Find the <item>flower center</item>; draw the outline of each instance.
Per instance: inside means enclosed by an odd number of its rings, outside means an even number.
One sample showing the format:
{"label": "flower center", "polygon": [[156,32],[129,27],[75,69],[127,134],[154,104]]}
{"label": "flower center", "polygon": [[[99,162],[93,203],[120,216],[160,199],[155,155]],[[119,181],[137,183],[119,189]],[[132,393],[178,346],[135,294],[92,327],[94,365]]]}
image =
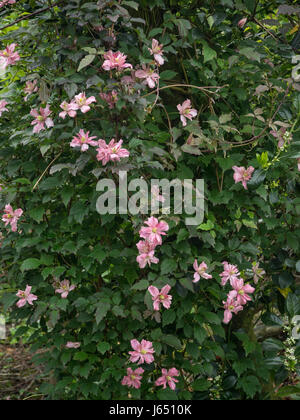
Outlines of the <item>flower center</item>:
{"label": "flower center", "polygon": [[131,379],[134,380],[136,379],[136,376],[135,375],[131,375]]}
{"label": "flower center", "polygon": [[234,310],[234,306],[232,305],[230,305],[229,308],[229,310],[232,310],[230,311]]}
{"label": "flower center", "polygon": [[42,121],[45,119],[41,116],[38,116],[37,119],[38,121]]}
{"label": "flower center", "polygon": [[160,300],[165,300],[165,296],[161,294],[159,297]]}
{"label": "flower center", "polygon": [[147,355],[147,351],[143,349],[142,351],[141,349],[141,354],[145,355],[146,353]]}
{"label": "flower center", "polygon": [[244,295],[244,290],[242,289],[238,291],[238,294],[243,295]]}
{"label": "flower center", "polygon": [[171,381],[173,379],[169,376],[166,376],[167,381]]}
{"label": "flower center", "polygon": [[152,231],[153,233],[157,233],[157,228],[153,228]]}

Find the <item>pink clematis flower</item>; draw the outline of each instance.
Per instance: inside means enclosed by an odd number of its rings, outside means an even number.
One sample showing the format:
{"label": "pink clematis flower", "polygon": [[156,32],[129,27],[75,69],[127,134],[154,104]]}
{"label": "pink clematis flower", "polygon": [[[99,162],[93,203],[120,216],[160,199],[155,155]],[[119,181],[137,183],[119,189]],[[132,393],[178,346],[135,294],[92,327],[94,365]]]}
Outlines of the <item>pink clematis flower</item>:
{"label": "pink clematis flower", "polygon": [[124,69],[129,68],[133,68],[131,64],[127,63],[126,62],[127,56],[120,52],[120,51],[116,52],[112,52],[111,50],[104,54],[104,58],[105,60],[102,66],[103,69],[107,71],[113,70],[114,69],[118,69],[116,70],[121,71]]}
{"label": "pink clematis flower", "polygon": [[20,299],[16,304],[18,308],[20,308],[26,305],[26,303],[33,305],[33,301],[34,301],[38,299],[37,296],[31,293],[32,286],[28,286],[27,284],[25,291],[19,290],[17,294],[16,294]]}
{"label": "pink clematis flower", "polygon": [[254,276],[253,275],[254,283],[257,284],[260,278],[263,278],[264,274],[266,274],[267,273],[263,269],[259,267],[259,263],[255,263],[255,261],[252,265],[252,269]]}
{"label": "pink clematis flower", "polygon": [[152,346],[152,342],[143,339],[140,344],[139,340],[134,339],[132,340],[131,341],[131,345],[134,351],[129,351],[130,357],[130,361],[133,363],[143,364],[144,363],[151,364],[154,360],[153,353],[156,353],[155,352]]}
{"label": "pink clematis flower", "polygon": [[80,129],[79,133],[73,138],[70,144],[71,147],[80,147],[82,152],[84,152],[88,150],[89,149],[89,145],[93,146],[97,146],[98,144],[99,143],[93,140],[94,138],[95,140],[96,136],[89,137],[89,131],[85,133],[83,129]]}
{"label": "pink clematis flower", "polygon": [[67,103],[66,101],[63,101],[60,106],[60,107],[63,111],[59,113],[59,117],[60,117],[63,119],[65,119],[67,115],[72,118],[75,118],[77,114],[77,112],[76,112],[79,108],[78,104],[72,100],[71,103]]}
{"label": "pink clematis flower", "polygon": [[224,312],[224,318],[223,322],[226,324],[227,324],[231,321],[232,317],[232,313],[237,314],[238,312],[243,310],[243,306],[238,303],[234,298],[232,298],[228,295],[226,303],[224,300],[223,302],[225,311]]}
{"label": "pink clematis flower", "polygon": [[158,288],[151,286],[148,289],[148,290],[152,297],[153,303],[153,307],[155,311],[160,311],[160,307],[161,303],[164,307],[164,308],[169,309],[171,305],[172,300],[172,296],[167,294],[171,290],[171,286],[167,284],[167,285],[162,288],[160,292]]}
{"label": "pink clematis flower", "polygon": [[225,261],[222,263],[224,267],[224,270],[220,275],[222,279],[221,284],[223,286],[225,286],[229,280],[230,282],[238,277],[240,274],[238,269],[237,266],[229,264],[227,261]]}
{"label": "pink clematis flower", "polygon": [[195,270],[193,283],[197,283],[200,279],[200,277],[203,277],[205,279],[211,279],[212,277],[212,276],[206,273],[206,271],[208,267],[205,262],[202,262],[199,266],[196,258],[193,265],[194,270]]}
{"label": "pink clematis flower", "polygon": [[0,8],[4,7],[6,5],[11,4],[15,4],[16,2],[16,0],[3,0],[1,1],[0,2]]}
{"label": "pink clematis flower", "polygon": [[55,290],[55,293],[57,293],[61,294],[61,298],[65,299],[71,291],[72,291],[77,287],[74,285],[70,285],[70,284],[69,280],[64,280],[59,284],[59,288]]}
{"label": "pink clematis flower", "polygon": [[115,90],[111,91],[113,92],[107,93],[100,93],[100,95],[101,99],[105,101],[108,105],[110,109],[113,109],[118,100],[118,92]]}
{"label": "pink clematis flower", "polygon": [[247,18],[243,18],[240,20],[239,21],[237,25],[241,28],[243,28],[247,22]]}
{"label": "pink clematis flower", "polygon": [[191,102],[188,98],[186,101],[184,101],[182,105],[177,105],[177,108],[180,114],[180,118],[182,123],[184,127],[187,125],[187,119],[191,120],[196,117],[198,113],[197,110],[192,108]]}
{"label": "pink clematis flower", "polygon": [[244,281],[245,280],[236,278],[237,279],[235,279],[231,281],[231,286],[235,289],[228,293],[229,298],[233,299],[237,299],[236,300],[239,305],[245,305],[247,302],[252,300],[249,294],[252,294],[255,290],[255,288],[254,288],[248,284],[244,285]]}
{"label": "pink clematis flower", "polygon": [[24,97],[24,101],[27,102],[29,96],[34,93],[38,91],[37,82],[37,80],[32,81],[27,81],[24,89],[24,93],[27,95]]}
{"label": "pink clematis flower", "polygon": [[149,242],[156,245],[161,245],[162,243],[162,235],[166,235],[166,233],[169,229],[169,227],[167,223],[163,221],[159,222],[158,219],[152,216],[144,223],[149,227],[142,227],[139,232],[140,236],[145,239]]}
{"label": "pink clematis flower", "polygon": [[36,118],[31,123],[31,125],[35,125],[33,129],[33,133],[38,133],[43,130],[45,130],[45,124],[47,128],[53,127],[54,123],[52,119],[48,117],[53,113],[50,109],[49,105],[47,105],[46,108],[41,107],[39,111],[35,109],[30,110],[30,115]]}
{"label": "pink clematis flower", "polygon": [[234,166],[232,168],[234,171],[234,179],[235,183],[242,182],[243,187],[247,190],[247,183],[252,177],[252,173],[253,173],[255,169],[251,166],[250,167],[246,169],[244,167],[240,167]]}
{"label": "pink clematis flower", "polygon": [[127,376],[124,376],[122,380],[122,385],[139,389],[141,385],[142,374],[144,373],[144,369],[140,368],[137,368],[137,369],[133,371],[131,368],[127,368]]}
{"label": "pink clematis flower", "polygon": [[121,158],[129,157],[130,154],[128,150],[122,147],[123,139],[116,143],[114,138],[113,138],[107,146],[106,142],[104,140],[100,139],[98,142],[99,149],[98,147],[97,152],[98,152],[96,157],[98,161],[102,161],[102,165],[106,165],[109,161],[117,161],[119,162]]}
{"label": "pink clematis flower", "polygon": [[76,105],[77,103],[78,109],[80,109],[82,113],[86,113],[91,109],[89,105],[94,102],[96,102],[96,98],[93,96],[86,98],[86,94],[83,92],[75,96],[74,101]]}
{"label": "pink clematis flower", "polygon": [[163,51],[163,45],[159,44],[159,43],[156,39],[152,39],[152,46],[151,50],[149,47],[148,49],[153,56],[154,54],[154,58],[156,62],[159,66],[164,64]]}
{"label": "pink clematis flower", "polygon": [[8,45],[4,50],[0,51],[0,58],[1,56],[3,60],[2,61],[1,67],[5,69],[6,67],[10,65],[14,65],[16,62],[20,60],[20,56],[19,56],[18,52],[15,51],[16,45],[15,43]]}
{"label": "pink clematis flower", "polygon": [[166,369],[162,369],[162,376],[156,380],[155,385],[157,386],[161,386],[162,384],[164,389],[165,389],[167,385],[173,390],[177,389],[176,388],[176,384],[174,383],[178,383],[178,380],[173,377],[175,377],[179,376],[179,372],[176,368],[172,368],[168,370]]}
{"label": "pink clematis flower", "polygon": [[16,209],[14,212],[12,206],[9,204],[8,203],[5,207],[3,216],[2,217],[2,221],[5,222],[5,226],[8,226],[6,225],[10,224],[12,232],[16,232],[17,230],[17,225],[18,219],[22,216],[23,212],[22,208]]}
{"label": "pink clematis flower", "polygon": [[146,254],[152,251],[156,248],[156,245],[147,241],[139,241],[136,245],[141,255],[142,254]]}
{"label": "pink clematis flower", "polygon": [[81,344],[80,342],[74,342],[68,341],[65,347],[69,349],[76,349],[80,348]]}
{"label": "pink clematis flower", "polygon": [[8,111],[8,108],[7,110],[6,105],[9,103],[4,100],[1,100],[0,103],[0,116],[1,116],[3,112]]}
{"label": "pink clematis flower", "polygon": [[148,263],[149,267],[152,263],[157,264],[159,263],[159,259],[154,256],[154,251],[149,251],[151,252],[140,254],[136,259],[136,260],[139,264],[139,266],[141,269],[145,268]]}
{"label": "pink clematis flower", "polygon": [[143,70],[138,70],[135,72],[135,76],[140,79],[145,79],[143,82],[143,84],[148,84],[149,88],[154,89],[160,77],[158,73],[155,73],[155,70],[152,69],[144,64],[142,66]]}

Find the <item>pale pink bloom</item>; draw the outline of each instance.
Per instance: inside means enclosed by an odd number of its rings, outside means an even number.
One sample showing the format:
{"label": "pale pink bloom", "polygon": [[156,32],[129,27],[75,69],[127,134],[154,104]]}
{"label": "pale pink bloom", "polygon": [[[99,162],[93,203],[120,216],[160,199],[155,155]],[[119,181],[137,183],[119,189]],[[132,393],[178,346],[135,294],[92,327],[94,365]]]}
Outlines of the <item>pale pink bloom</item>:
{"label": "pale pink bloom", "polygon": [[15,4],[16,2],[16,0],[3,0],[1,1],[0,2],[0,8],[4,7],[6,5],[11,4]]}
{"label": "pale pink bloom", "polygon": [[133,387],[137,389],[139,389],[141,385],[142,376],[140,376],[144,373],[144,369],[140,368],[137,368],[137,369],[133,371],[131,368],[127,368],[127,376],[124,376],[122,380],[122,385],[128,386],[129,387]]}
{"label": "pale pink bloom", "polygon": [[266,273],[263,269],[259,267],[259,263],[255,263],[255,261],[252,265],[252,269],[254,276],[253,275],[254,283],[257,284],[259,279],[259,278],[263,278],[264,274],[266,274]]}
{"label": "pale pink bloom", "polygon": [[63,101],[60,106],[61,109],[63,109],[63,111],[59,113],[59,117],[65,119],[67,115],[72,118],[75,118],[77,114],[77,112],[76,112],[79,108],[78,104],[72,100],[71,103],[67,103],[66,101]]}
{"label": "pale pink bloom", "polygon": [[105,60],[102,66],[103,69],[107,71],[114,70],[112,69],[116,69],[119,71],[121,71],[126,68],[132,68],[132,64],[126,63],[127,56],[122,53],[119,51],[117,52],[109,51],[103,55]]}
{"label": "pale pink bloom", "polygon": [[243,19],[239,20],[238,25],[240,28],[243,28],[247,22],[247,18],[241,18]]}
{"label": "pale pink bloom", "polygon": [[196,117],[198,113],[197,110],[192,108],[191,102],[188,98],[186,101],[184,101],[182,105],[178,104],[177,107],[178,110],[180,114],[180,118],[183,125],[184,126],[188,125],[187,124],[187,119],[191,120]]}
{"label": "pale pink bloom", "polygon": [[70,349],[74,348],[72,349],[78,349],[81,345],[81,343],[79,342],[73,342],[69,341],[69,343],[68,341],[65,347]]}
{"label": "pale pink bloom", "polygon": [[12,231],[15,232],[17,231],[17,225],[18,219],[22,216],[23,212],[22,208],[16,209],[14,212],[12,206],[9,204],[8,203],[5,207],[3,216],[2,217],[2,221],[5,222],[5,226],[7,226],[9,223]]}
{"label": "pale pink bloom", "polygon": [[20,298],[20,299],[16,304],[18,308],[24,307],[26,303],[33,305],[33,301],[37,300],[38,299],[37,296],[31,293],[32,286],[28,286],[27,284],[25,291],[19,290],[16,296]]}
{"label": "pale pink bloom", "polygon": [[153,56],[154,54],[154,58],[156,62],[158,65],[162,65],[164,64],[163,51],[163,45],[159,44],[159,43],[156,39],[152,39],[152,46],[151,50],[149,47],[148,49]]}
{"label": "pale pink bloom", "polygon": [[237,266],[229,264],[227,261],[222,262],[222,263],[224,267],[224,271],[220,274],[221,278],[222,278],[221,285],[224,286],[226,285],[229,280],[230,282],[235,279],[240,275],[240,273],[237,267]]}
{"label": "pale pink bloom", "polygon": [[237,303],[240,305],[245,305],[247,302],[252,300],[249,294],[252,294],[255,290],[255,288],[254,288],[248,284],[244,285],[244,281],[245,280],[236,278],[231,281],[231,286],[232,286],[234,290],[230,291],[228,295],[231,299],[236,299]]}
{"label": "pale pink bloom", "polygon": [[110,141],[109,145],[103,140],[101,138],[98,142],[97,156],[96,157],[98,161],[102,161],[102,165],[106,165],[109,161],[113,161],[113,162],[117,161],[119,162],[121,158],[129,157],[130,154],[128,150],[122,147],[123,139],[116,143],[114,138]]}
{"label": "pale pink bloom", "polygon": [[151,243],[148,241],[139,241],[136,245],[138,249],[140,254],[146,254],[152,251],[156,248],[156,244]]}
{"label": "pale pink bloom", "polygon": [[223,322],[226,324],[228,324],[232,318],[232,313],[237,314],[238,312],[243,310],[243,306],[238,303],[234,298],[231,298],[228,294],[227,298],[227,302],[223,301],[225,311],[224,312],[224,318]]}
{"label": "pale pink bloom", "polygon": [[152,342],[143,339],[140,344],[139,340],[134,339],[132,340],[131,341],[131,345],[134,351],[129,351],[130,357],[130,361],[133,363],[143,364],[144,363],[151,364],[154,360],[153,353],[156,353],[155,352],[152,346]]}
{"label": "pale pink bloom", "polygon": [[3,112],[8,111],[8,108],[7,110],[6,105],[9,103],[4,100],[1,100],[0,103],[0,116],[1,116]]}
{"label": "pale pink bloom", "polygon": [[142,66],[143,70],[138,70],[135,72],[135,76],[140,79],[145,79],[143,82],[143,84],[148,84],[149,88],[154,89],[159,79],[160,78],[158,73],[155,73],[155,70],[152,69],[144,64]]}
{"label": "pale pink bloom", "polygon": [[153,185],[151,189],[151,202],[154,203],[158,201],[164,203],[165,201],[165,199],[163,195],[160,195],[160,191],[158,186],[157,185]]}
{"label": "pale pink bloom", "polygon": [[45,124],[47,128],[53,127],[54,123],[52,119],[48,117],[53,113],[50,109],[49,105],[47,105],[46,108],[40,107],[40,111],[33,109],[30,111],[30,115],[36,118],[31,123],[31,125],[35,125],[34,129],[33,127],[33,132],[38,134],[41,130],[45,130]]}
{"label": "pale pink bloom", "polygon": [[2,57],[4,59],[2,65],[2,67],[6,68],[9,65],[13,65],[18,61],[20,60],[20,56],[19,56],[18,52],[15,51],[16,45],[15,43],[8,45],[4,50],[0,51],[0,57]]}
{"label": "pale pink bloom", "polygon": [[32,81],[27,81],[24,89],[24,93],[28,94],[24,97],[24,101],[26,102],[27,101],[29,96],[33,93],[37,92],[38,90],[37,84],[37,80]]}
{"label": "pale pink bloom", "polygon": [[208,267],[205,262],[202,262],[199,266],[196,258],[193,265],[194,270],[195,270],[193,283],[194,282],[195,283],[199,281],[201,276],[202,277],[205,279],[211,279],[212,277],[212,276],[206,273]]}
{"label": "pale pink bloom", "polygon": [[162,244],[162,240],[161,236],[166,234],[166,233],[169,229],[169,227],[167,223],[163,221],[159,222],[158,219],[152,216],[144,223],[149,227],[142,227],[139,232],[140,236],[145,239],[149,242],[154,244],[156,245],[160,245]]}
{"label": "pale pink bloom", "polygon": [[113,109],[118,100],[118,92],[114,90],[112,92],[108,93],[100,93],[100,95],[101,99],[105,101],[108,105],[110,109]]}
{"label": "pale pink bloom", "polygon": [[152,263],[157,264],[159,263],[159,259],[154,256],[154,251],[149,251],[151,252],[140,254],[136,259],[136,260],[139,264],[139,266],[141,269],[145,268],[148,263],[149,267],[151,264]]}
{"label": "pale pink bloom", "polygon": [[78,95],[75,96],[74,101],[77,105],[79,109],[80,109],[82,113],[86,113],[91,109],[89,105],[94,102],[96,102],[96,98],[93,96],[86,98],[86,94],[83,92]]}
{"label": "pale pink bloom", "polygon": [[89,131],[85,133],[83,129],[80,129],[79,133],[73,138],[70,144],[71,147],[80,147],[82,152],[84,152],[88,150],[89,149],[89,145],[93,146],[97,146],[98,144],[99,143],[93,140],[94,138],[95,140],[96,136],[89,137]]}
{"label": "pale pink bloom", "polygon": [[163,389],[165,389],[167,385],[173,390],[177,389],[176,388],[176,384],[174,383],[178,383],[178,380],[173,377],[177,377],[181,374],[179,372],[176,368],[172,368],[168,370],[166,369],[162,369],[162,376],[156,380],[155,384],[156,386],[160,386],[163,385]]}
{"label": "pale pink bloom", "polygon": [[247,182],[252,178],[252,174],[254,171],[255,170],[254,167],[250,166],[249,168],[245,169],[245,167],[241,167],[233,166],[232,168],[234,171],[234,175],[233,175],[235,183],[242,182],[243,187],[247,190]]}
{"label": "pale pink bloom", "polygon": [[151,286],[148,289],[148,290],[152,297],[154,310],[159,311],[160,309],[160,305],[162,304],[164,308],[169,309],[171,305],[172,300],[172,296],[167,294],[171,290],[171,286],[167,284],[167,285],[162,288],[160,292],[158,288]]}
{"label": "pale pink bloom", "polygon": [[74,285],[70,285],[70,284],[69,280],[63,280],[63,281],[59,283],[59,288],[55,290],[55,293],[57,293],[61,294],[61,298],[65,299],[71,291],[72,291],[77,287]]}

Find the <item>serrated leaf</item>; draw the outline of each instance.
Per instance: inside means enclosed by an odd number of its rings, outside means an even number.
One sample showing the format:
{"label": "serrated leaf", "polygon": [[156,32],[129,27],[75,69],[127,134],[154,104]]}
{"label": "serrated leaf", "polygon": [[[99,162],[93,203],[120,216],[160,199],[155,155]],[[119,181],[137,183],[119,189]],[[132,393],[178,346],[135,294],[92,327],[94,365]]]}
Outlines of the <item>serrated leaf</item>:
{"label": "serrated leaf", "polygon": [[84,68],[91,64],[94,60],[96,56],[97,55],[88,54],[90,55],[88,55],[82,59],[78,67],[77,72],[79,72]]}
{"label": "serrated leaf", "polygon": [[20,266],[21,271],[25,271],[30,270],[37,269],[41,264],[40,260],[36,258],[29,258],[22,262],[21,267]]}

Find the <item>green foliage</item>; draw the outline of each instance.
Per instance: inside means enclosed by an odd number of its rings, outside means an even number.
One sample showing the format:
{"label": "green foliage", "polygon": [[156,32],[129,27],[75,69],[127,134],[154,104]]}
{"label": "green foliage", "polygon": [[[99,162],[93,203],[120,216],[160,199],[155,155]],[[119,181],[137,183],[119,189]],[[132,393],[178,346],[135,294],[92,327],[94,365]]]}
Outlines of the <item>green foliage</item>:
{"label": "green foliage", "polygon": [[[0,257],[2,272],[0,295],[3,309],[14,323],[20,325],[19,335],[30,332],[33,349],[44,349],[34,357],[54,377],[50,384],[44,384],[41,390],[50,399],[264,399],[299,395],[299,362],[292,373],[285,366],[280,339],[258,338],[257,328],[271,328],[291,322],[300,312],[299,266],[300,214],[298,159],[300,150],[299,109],[299,85],[292,79],[293,57],[298,51],[293,42],[299,18],[291,1],[288,14],[282,1],[259,2],[226,0],[213,2],[159,0],[123,1],[62,0],[55,8],[48,1],[21,1],[0,10],[1,22],[0,34],[1,50],[15,42],[22,59],[0,76],[0,100],[6,100],[8,109],[0,118],[0,206],[11,205],[24,211],[18,225],[21,233],[2,227]],[[98,181],[103,178],[117,179],[118,170],[127,170],[129,179],[203,178],[205,182],[205,218],[198,227],[185,226],[185,215],[172,214],[162,217],[171,227],[158,252],[159,264],[141,270],[136,262],[139,231],[145,220],[145,215],[99,215],[96,209]],[[134,68],[153,61],[149,51],[153,37],[163,44],[166,62],[160,69],[160,89],[150,89],[139,81],[130,89],[121,82],[122,75],[102,70],[103,54],[110,49],[123,52]],[[253,299],[227,326],[222,321],[226,294],[219,281],[223,260],[237,265],[243,278],[253,285],[252,262],[259,262],[266,273],[258,281]],[[105,140],[122,138],[131,155],[128,161],[102,166],[91,149],[83,153],[70,147],[70,142],[81,128]],[[130,340],[135,339],[153,341],[156,364],[143,366],[147,378],[138,391],[120,385],[128,366]],[[87,114],[78,113],[76,118],[59,118],[60,105],[82,92],[97,99]],[[30,111],[48,103],[56,125],[37,134],[32,132]],[[171,308],[154,312],[148,287],[170,284],[173,298]],[[162,368],[180,370],[176,391],[153,386]],[[188,98],[199,112],[197,117],[183,128],[176,106]],[[233,180],[233,165],[256,168],[247,190]],[[38,299],[32,306],[16,307],[16,292],[29,284]],[[212,278],[193,283],[193,261],[207,262]],[[65,300],[55,293],[54,283],[66,279],[76,287]],[[292,137],[281,149],[271,131],[278,131],[285,127]],[[118,91],[118,101],[112,110],[98,95],[114,90]],[[27,80],[37,80],[39,89],[24,102],[24,87]],[[80,342],[80,349],[66,349],[67,341]],[[249,20],[241,29],[238,23],[244,16]],[[19,15],[25,18],[17,24]]]}

